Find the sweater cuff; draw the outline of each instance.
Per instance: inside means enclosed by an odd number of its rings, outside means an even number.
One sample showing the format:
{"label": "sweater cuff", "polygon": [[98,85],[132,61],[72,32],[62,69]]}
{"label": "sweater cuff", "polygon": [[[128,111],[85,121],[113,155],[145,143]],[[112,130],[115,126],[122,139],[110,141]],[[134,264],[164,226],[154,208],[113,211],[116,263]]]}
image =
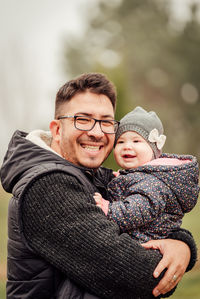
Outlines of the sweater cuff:
{"label": "sweater cuff", "polygon": [[197,260],[197,248],[196,244],[192,235],[188,230],[184,229],[181,228],[180,230],[176,231],[175,231],[168,236],[169,238],[182,241],[186,243],[189,247],[191,252],[191,256],[189,264],[186,270],[186,272],[192,269],[194,266]]}

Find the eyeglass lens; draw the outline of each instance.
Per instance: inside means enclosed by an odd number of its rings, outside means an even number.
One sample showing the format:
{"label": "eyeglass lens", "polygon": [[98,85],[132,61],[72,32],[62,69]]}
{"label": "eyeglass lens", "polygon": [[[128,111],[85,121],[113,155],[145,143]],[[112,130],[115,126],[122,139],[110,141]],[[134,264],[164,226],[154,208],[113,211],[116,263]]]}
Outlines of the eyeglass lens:
{"label": "eyeglass lens", "polygon": [[99,120],[93,119],[93,118],[76,116],[74,119],[76,128],[80,130],[83,130],[87,131],[92,130],[96,123],[97,122],[101,123],[100,124],[101,130],[105,133],[110,133],[112,134],[116,132],[117,126],[117,122],[113,120]]}

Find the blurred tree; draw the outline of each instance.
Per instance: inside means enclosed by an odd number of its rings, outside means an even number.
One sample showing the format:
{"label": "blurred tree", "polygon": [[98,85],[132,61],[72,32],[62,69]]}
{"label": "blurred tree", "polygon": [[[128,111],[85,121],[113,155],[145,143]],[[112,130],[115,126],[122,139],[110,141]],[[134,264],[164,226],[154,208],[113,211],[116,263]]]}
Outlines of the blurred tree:
{"label": "blurred tree", "polygon": [[[199,95],[200,91],[200,84],[199,80],[200,74],[200,56],[198,55],[200,43],[200,26],[198,18],[198,6],[194,3],[190,8],[192,17],[181,27],[175,27],[172,21],[169,1],[155,0],[136,0],[132,1],[120,0],[100,0],[94,2],[87,13],[88,27],[84,35],[80,38],[68,38],[65,42],[65,68],[68,74],[74,76],[84,72],[104,72],[116,84],[118,93],[118,104],[116,118],[120,119],[123,115],[137,105],[141,105],[148,110],[156,110],[164,123],[165,132],[168,137],[166,145],[164,150],[168,152],[189,153],[196,155],[200,160],[200,119],[199,115],[200,107]],[[113,160],[108,164],[113,167]]]}

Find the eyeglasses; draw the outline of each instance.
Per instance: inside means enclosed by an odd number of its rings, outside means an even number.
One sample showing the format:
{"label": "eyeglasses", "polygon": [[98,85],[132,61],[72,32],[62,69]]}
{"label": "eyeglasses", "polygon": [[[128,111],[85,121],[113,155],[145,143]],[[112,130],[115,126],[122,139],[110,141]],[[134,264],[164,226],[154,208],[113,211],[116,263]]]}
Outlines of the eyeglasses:
{"label": "eyeglasses", "polygon": [[100,120],[90,117],[84,116],[80,116],[77,115],[73,116],[60,116],[56,119],[62,119],[73,118],[74,120],[74,125],[76,129],[83,131],[88,131],[92,130],[97,122],[99,122],[102,132],[106,134],[115,134],[117,131],[119,125],[119,121],[113,120],[107,119],[109,120]]}

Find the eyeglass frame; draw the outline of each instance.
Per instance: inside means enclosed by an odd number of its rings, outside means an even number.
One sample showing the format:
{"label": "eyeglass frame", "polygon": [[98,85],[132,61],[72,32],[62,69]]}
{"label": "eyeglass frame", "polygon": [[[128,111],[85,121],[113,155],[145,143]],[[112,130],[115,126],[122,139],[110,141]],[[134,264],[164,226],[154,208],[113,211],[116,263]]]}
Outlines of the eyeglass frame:
{"label": "eyeglass frame", "polygon": [[[102,132],[105,134],[116,134],[117,131],[120,123],[119,121],[112,119],[104,120],[106,119],[99,120],[92,117],[81,115],[76,115],[72,116],[66,115],[62,115],[64,116],[58,116],[57,119],[58,120],[72,118],[74,119],[74,126],[77,130],[84,131],[91,131],[95,126],[98,121]],[[95,121],[92,127],[90,128],[92,129],[86,129],[88,130],[77,128],[76,123],[76,119],[79,117],[83,117],[83,118],[85,117],[91,119]],[[108,121],[113,121],[114,123],[114,132],[112,133],[108,133],[103,131],[102,126],[101,127],[102,122],[110,122]]]}

